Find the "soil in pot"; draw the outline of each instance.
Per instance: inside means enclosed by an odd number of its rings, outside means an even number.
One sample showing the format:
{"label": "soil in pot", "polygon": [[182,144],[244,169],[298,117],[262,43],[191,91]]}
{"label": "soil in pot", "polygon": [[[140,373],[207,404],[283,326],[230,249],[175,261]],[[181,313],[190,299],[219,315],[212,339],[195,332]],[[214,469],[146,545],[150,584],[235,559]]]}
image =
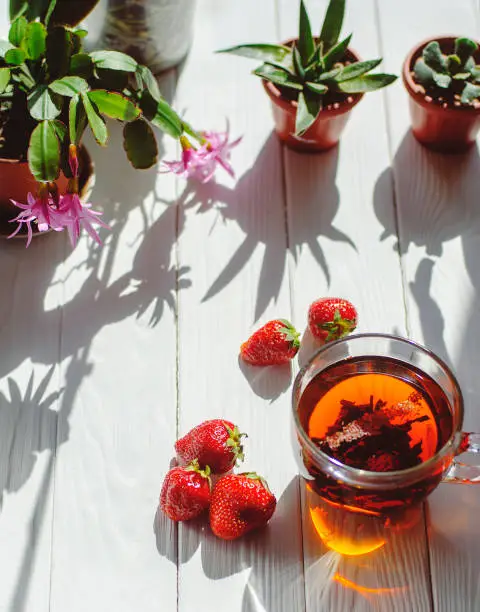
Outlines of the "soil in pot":
{"label": "soil in pot", "polygon": [[[287,146],[301,152],[320,152],[325,151],[337,145],[350,115],[350,111],[362,98],[364,94],[346,94],[339,92],[329,92],[323,99],[323,108],[316,120],[302,136],[295,135],[295,119],[297,107],[297,101],[292,95],[292,91],[285,88],[278,87],[272,83],[264,80],[262,84],[271,100],[276,132],[278,136]],[[344,60],[345,64],[360,61],[359,55],[348,49]],[[282,44],[291,45],[293,41],[288,41]]]}
{"label": "soil in pot", "polygon": [[[480,103],[476,102],[471,105],[465,105],[460,102],[461,92],[464,84],[460,81],[454,90],[447,90],[437,87],[431,87],[426,90],[423,85],[416,82],[413,69],[416,61],[422,54],[424,47],[433,40],[437,40],[444,55],[453,53],[456,36],[433,38],[423,42],[413,49],[407,57],[404,63],[402,73],[403,81],[409,95],[409,101],[412,129],[413,134],[418,141],[430,149],[445,153],[459,153],[467,151],[475,142],[480,128]],[[475,63],[480,63],[480,49],[474,55]]]}

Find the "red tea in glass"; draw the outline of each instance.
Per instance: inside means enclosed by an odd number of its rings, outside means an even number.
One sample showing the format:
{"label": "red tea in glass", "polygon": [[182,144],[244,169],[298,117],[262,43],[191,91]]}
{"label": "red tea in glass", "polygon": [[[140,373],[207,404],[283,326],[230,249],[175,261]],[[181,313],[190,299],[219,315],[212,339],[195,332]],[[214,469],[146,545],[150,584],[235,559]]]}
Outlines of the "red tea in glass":
{"label": "red tea in glass", "polygon": [[330,503],[377,514],[385,514],[402,510],[424,499],[442,480],[466,481],[454,461],[455,454],[478,447],[473,434],[462,434],[463,405],[461,393],[455,378],[446,365],[428,350],[405,339],[377,334],[351,336],[326,346],[318,352],[299,374],[295,382],[293,400],[295,429],[304,474],[312,490]]}

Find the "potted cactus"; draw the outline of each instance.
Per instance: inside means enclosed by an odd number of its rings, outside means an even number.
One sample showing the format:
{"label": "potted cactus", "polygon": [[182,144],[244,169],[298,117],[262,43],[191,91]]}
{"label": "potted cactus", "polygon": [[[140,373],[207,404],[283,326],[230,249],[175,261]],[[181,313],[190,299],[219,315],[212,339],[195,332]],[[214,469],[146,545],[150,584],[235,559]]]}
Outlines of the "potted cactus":
{"label": "potted cactus", "polygon": [[404,84],[410,97],[410,109],[413,133],[417,140],[429,148],[440,152],[455,153],[464,151],[473,145],[480,128],[480,65],[480,51],[477,43],[465,37],[454,38],[453,36],[427,40],[416,46],[408,55],[404,63],[402,74]]}
{"label": "potted cactus", "polygon": [[107,117],[123,123],[123,144],[128,159],[135,168],[146,169],[157,163],[158,149],[153,127],[180,141],[184,154],[180,162],[171,162],[170,170],[189,176],[211,177],[217,165],[228,161],[230,146],[226,138],[219,139],[216,132],[197,132],[180,118],[161,95],[156,81],[150,70],[125,53],[102,50],[86,53],[82,47],[87,31],[73,25],[72,21],[83,17],[97,2],[81,0],[73,11],[66,10],[69,0],[25,1],[11,0],[11,22],[7,41],[0,41],[0,232],[9,233],[15,228],[9,223],[18,222],[14,235],[27,235],[27,246],[35,232],[68,229],[72,244],[76,243],[82,227],[99,242],[95,226],[102,225],[99,214],[81,200],[82,188],[89,171],[89,158],[82,146],[83,133],[90,129],[98,144],[105,146],[108,138]]}
{"label": "potted cactus", "polygon": [[345,12],[345,0],[330,0],[319,37],[313,36],[309,17],[304,4],[301,0],[299,15],[299,34],[297,39],[289,40],[281,44],[244,44],[218,51],[261,60],[263,64],[252,72],[261,78],[266,92],[271,99],[276,131],[281,140],[291,147],[303,151],[324,151],[337,144],[353,107],[359,102],[364,93],[380,89],[392,83],[397,77],[393,75],[380,73],[370,74],[381,63],[381,59],[361,61],[359,57],[349,46],[352,35],[339,40]]}

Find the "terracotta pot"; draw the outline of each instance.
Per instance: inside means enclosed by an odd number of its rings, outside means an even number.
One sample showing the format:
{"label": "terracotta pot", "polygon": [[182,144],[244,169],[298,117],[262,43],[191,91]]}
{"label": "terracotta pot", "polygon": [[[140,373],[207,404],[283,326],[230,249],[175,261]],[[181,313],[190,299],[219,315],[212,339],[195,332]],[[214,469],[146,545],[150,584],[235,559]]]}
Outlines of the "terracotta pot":
{"label": "terracotta pot", "polygon": [[[458,153],[466,151],[475,143],[480,127],[480,109],[469,106],[462,106],[450,108],[443,108],[441,104],[434,100],[428,101],[423,92],[423,88],[414,81],[411,74],[416,60],[421,56],[424,47],[433,40],[438,40],[443,53],[453,53],[456,36],[445,36],[432,38],[422,42],[409,53],[404,62],[402,72],[403,81],[409,95],[409,101],[412,129],[413,133],[417,140],[430,149],[446,153]],[[480,63],[480,50],[474,54],[476,63]]]}
{"label": "terracotta pot", "polygon": [[[342,103],[336,108],[322,110],[315,121],[302,136],[295,136],[295,117],[298,104],[283,97],[277,87],[270,81],[262,80],[264,88],[271,100],[276,132],[278,136],[288,147],[302,152],[318,152],[325,151],[337,145],[353,107],[360,101],[364,94],[354,94],[350,96],[351,101]],[[360,61],[359,57],[354,51],[347,49],[347,59],[352,62]],[[293,39],[282,43],[286,45],[292,45]]]}
{"label": "terracotta pot", "polygon": [[[15,228],[15,224],[10,223],[10,220],[17,216],[20,211],[10,202],[11,198],[25,204],[28,192],[36,193],[37,183],[30,172],[27,161],[23,161],[4,159],[0,159],[0,235],[9,236]],[[93,175],[93,164],[90,156],[85,147],[80,147],[79,152],[79,170],[80,196],[84,197],[89,189]],[[61,172],[57,182],[60,193],[65,193],[68,179]],[[17,236],[23,237],[24,233],[20,232]]]}

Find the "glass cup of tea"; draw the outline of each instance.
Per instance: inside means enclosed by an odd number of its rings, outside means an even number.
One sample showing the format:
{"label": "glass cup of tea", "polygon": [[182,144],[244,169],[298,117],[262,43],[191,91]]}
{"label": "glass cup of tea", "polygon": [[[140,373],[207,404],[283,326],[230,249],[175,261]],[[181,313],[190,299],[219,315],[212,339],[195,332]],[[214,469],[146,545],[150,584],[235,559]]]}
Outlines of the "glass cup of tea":
{"label": "glass cup of tea", "polygon": [[462,432],[464,410],[462,394],[456,378],[445,363],[429,350],[407,339],[385,334],[358,334],[324,345],[298,374],[293,387],[293,415],[295,444],[301,472],[308,482],[308,490],[315,493],[332,508],[347,508],[367,515],[386,516],[405,511],[421,502],[443,481],[462,483],[480,483],[480,467],[463,464],[456,457],[463,452],[480,452],[480,435]]}

